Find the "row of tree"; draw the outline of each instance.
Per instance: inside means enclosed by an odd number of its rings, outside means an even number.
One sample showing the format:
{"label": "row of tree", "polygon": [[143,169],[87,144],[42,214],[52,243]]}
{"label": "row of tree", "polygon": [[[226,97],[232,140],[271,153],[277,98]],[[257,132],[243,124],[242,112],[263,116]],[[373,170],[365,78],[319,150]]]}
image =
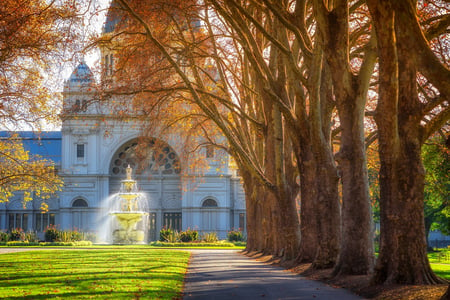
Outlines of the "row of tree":
{"label": "row of tree", "polygon": [[[421,147],[432,134],[448,129],[450,80],[448,44],[445,34],[450,20],[444,1],[332,1],[208,0],[200,4],[196,1],[135,1],[117,0],[116,9],[126,11],[114,33],[103,37],[115,51],[120,51],[116,75],[122,82],[115,85],[114,92],[135,94],[135,106],[146,119],[157,118],[157,105],[169,106],[177,121],[189,119],[188,125],[199,129],[211,143],[230,152],[240,169],[246,192],[248,251],[259,251],[281,257],[286,261],[311,262],[313,268],[334,268],[334,275],[373,273],[374,283],[441,283],[431,270],[427,259],[424,220],[424,171],[421,158]],[[381,231],[379,256],[374,266],[373,229],[366,156],[366,146],[378,138]],[[213,137],[216,129],[228,140],[225,145]],[[300,191],[300,218],[297,212],[295,199]],[[184,104],[171,106],[164,99]]]}

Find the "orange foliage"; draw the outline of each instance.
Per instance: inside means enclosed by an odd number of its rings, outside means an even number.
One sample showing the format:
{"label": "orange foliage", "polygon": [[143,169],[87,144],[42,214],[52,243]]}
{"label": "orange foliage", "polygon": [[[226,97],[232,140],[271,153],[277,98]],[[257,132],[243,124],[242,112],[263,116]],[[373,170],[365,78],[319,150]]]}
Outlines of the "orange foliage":
{"label": "orange foliage", "polygon": [[21,123],[36,125],[37,121],[42,119],[51,120],[55,119],[55,105],[53,91],[45,84],[54,62],[58,61],[57,56],[63,53],[59,51],[67,47],[73,39],[74,35],[73,30],[70,26],[75,19],[75,10],[72,1],[49,2],[44,0],[3,0],[0,9],[0,121],[3,126],[16,126]]}

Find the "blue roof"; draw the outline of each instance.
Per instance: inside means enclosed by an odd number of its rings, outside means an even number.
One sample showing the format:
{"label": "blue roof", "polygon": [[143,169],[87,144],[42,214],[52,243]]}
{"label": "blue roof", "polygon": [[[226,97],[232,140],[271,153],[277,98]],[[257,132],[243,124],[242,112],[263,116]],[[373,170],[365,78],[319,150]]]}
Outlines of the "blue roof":
{"label": "blue roof", "polygon": [[18,134],[19,138],[22,140],[25,150],[29,151],[30,155],[39,155],[44,158],[52,160],[56,164],[60,164],[61,160],[62,148],[61,149],[62,141],[62,135],[60,131],[44,131],[40,132],[26,131],[19,131],[15,132],[7,131],[0,131],[0,139],[10,138],[12,134]]}
{"label": "blue roof", "polygon": [[115,1],[113,0],[111,3],[106,16],[106,20],[103,27],[103,33],[109,33],[114,31],[116,26],[120,21],[123,17],[123,13],[120,9],[120,5]]}
{"label": "blue roof", "polygon": [[91,86],[94,82],[94,77],[92,72],[85,62],[83,60],[73,71],[71,75],[68,80],[68,86],[66,87],[72,88],[76,88],[87,87]]}

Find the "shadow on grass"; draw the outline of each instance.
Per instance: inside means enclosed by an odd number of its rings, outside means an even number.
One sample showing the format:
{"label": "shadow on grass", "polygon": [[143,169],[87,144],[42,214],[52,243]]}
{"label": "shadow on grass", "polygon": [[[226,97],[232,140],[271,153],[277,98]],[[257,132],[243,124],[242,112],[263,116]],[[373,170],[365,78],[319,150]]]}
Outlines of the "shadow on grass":
{"label": "shadow on grass", "polygon": [[0,297],[5,297],[9,299],[45,299],[53,297],[69,298],[88,297],[111,299],[112,298],[161,298],[166,299],[179,298],[183,284],[188,262],[189,253],[179,251],[168,254],[168,251],[136,251],[136,249],[108,251],[101,250],[91,251],[68,250],[63,252],[59,251],[24,252],[0,255]]}

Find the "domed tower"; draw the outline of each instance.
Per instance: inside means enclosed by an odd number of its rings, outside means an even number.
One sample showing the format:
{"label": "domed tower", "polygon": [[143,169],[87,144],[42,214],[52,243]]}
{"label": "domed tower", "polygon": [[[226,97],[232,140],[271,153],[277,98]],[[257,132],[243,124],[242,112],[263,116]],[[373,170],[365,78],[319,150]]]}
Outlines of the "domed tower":
{"label": "domed tower", "polygon": [[64,83],[63,100],[63,119],[65,115],[89,113],[89,105],[93,102],[94,95],[96,90],[94,76],[90,69],[83,60],[74,70],[68,80]]}

